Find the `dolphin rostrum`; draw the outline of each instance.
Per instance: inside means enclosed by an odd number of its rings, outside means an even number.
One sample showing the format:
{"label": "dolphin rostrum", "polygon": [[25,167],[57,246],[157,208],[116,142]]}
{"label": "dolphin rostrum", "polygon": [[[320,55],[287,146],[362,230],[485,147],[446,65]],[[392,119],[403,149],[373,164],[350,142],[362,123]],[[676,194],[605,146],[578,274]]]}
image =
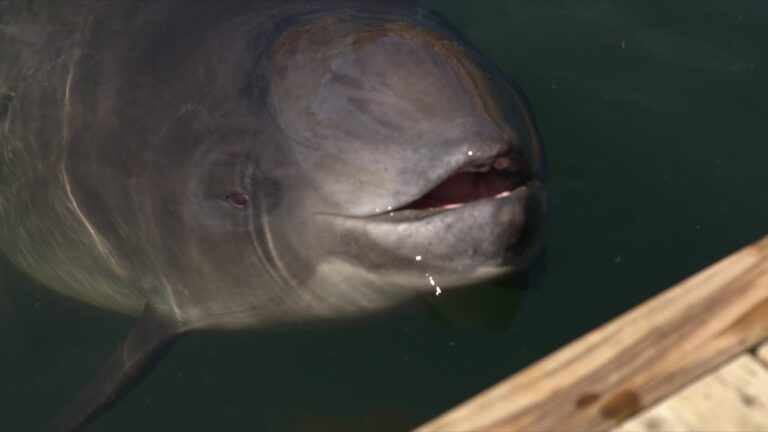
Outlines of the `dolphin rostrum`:
{"label": "dolphin rostrum", "polygon": [[411,3],[324,0],[240,2],[0,2],[0,247],[17,266],[51,289],[101,308],[139,316],[137,326],[54,426],[64,430],[77,429],[118,401],[182,334],[197,330],[250,328],[361,315],[390,306],[417,294],[473,284],[524,268],[539,248],[547,201],[542,185],[543,151],[533,117],[521,91],[495,66],[434,15]]}

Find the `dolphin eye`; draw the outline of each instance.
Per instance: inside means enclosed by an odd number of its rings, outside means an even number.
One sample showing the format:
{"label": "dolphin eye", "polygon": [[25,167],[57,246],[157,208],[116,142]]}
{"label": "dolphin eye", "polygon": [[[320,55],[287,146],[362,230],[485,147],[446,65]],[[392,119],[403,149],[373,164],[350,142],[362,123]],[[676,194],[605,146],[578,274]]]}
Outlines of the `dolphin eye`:
{"label": "dolphin eye", "polygon": [[241,209],[245,208],[248,204],[249,200],[247,195],[242,192],[234,192],[229,194],[225,197],[226,201],[231,205],[236,208]]}

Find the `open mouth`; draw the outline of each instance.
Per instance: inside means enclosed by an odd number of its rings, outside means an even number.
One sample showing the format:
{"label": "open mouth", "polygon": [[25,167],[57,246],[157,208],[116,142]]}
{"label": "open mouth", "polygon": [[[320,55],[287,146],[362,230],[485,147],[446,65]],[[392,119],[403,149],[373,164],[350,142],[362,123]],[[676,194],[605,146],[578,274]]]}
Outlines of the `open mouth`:
{"label": "open mouth", "polygon": [[395,210],[445,210],[458,208],[468,203],[487,198],[502,198],[510,195],[518,188],[525,185],[530,179],[530,172],[523,156],[517,153],[507,153],[474,163],[461,169],[447,178],[424,195],[409,204]]}

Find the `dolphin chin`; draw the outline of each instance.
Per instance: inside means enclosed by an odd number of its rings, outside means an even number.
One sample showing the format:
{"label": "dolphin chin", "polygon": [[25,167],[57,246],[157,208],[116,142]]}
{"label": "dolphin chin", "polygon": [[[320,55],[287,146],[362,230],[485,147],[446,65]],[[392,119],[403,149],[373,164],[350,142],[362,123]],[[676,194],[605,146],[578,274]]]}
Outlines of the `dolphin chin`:
{"label": "dolphin chin", "polygon": [[438,273],[451,280],[446,286],[461,286],[485,280],[510,271],[518,270],[525,264],[519,259],[533,245],[520,243],[529,225],[532,196],[537,193],[527,186],[521,186],[510,192],[503,192],[498,195],[444,208],[410,209],[396,210],[386,214],[366,217],[352,217],[333,215],[320,215],[329,219],[338,231],[366,239],[365,244],[388,260],[389,266],[410,269],[421,282],[424,272]]}
{"label": "dolphin chin", "polygon": [[[546,193],[523,156],[506,145],[489,156],[474,155],[463,160],[434,161],[436,174],[426,182],[416,175],[405,178],[413,187],[393,186],[393,190],[407,191],[392,198],[391,202],[407,204],[378,209],[371,214],[362,216],[322,213],[317,216],[325,219],[331,231],[341,233],[344,238],[353,239],[359,250],[347,257],[365,268],[376,268],[383,272],[390,272],[388,280],[417,287],[423,286],[423,274],[439,275],[443,287],[462,286],[484,281],[524,268],[538,249],[540,242],[538,219],[546,212]],[[347,240],[344,247],[349,251],[351,242]],[[396,278],[390,274],[400,270]]]}

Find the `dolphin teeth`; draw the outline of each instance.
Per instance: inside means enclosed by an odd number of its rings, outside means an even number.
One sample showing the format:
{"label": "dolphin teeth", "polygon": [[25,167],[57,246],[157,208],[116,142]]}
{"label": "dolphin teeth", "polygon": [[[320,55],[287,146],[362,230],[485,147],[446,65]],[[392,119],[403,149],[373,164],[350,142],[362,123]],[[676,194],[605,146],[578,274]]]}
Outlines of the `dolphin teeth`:
{"label": "dolphin teeth", "polygon": [[509,196],[517,189],[527,183],[530,178],[528,166],[523,153],[511,151],[482,159],[466,165],[446,178],[419,198],[405,206],[399,207],[394,211],[412,210],[431,211],[456,209],[470,202],[487,198],[503,198]]}
{"label": "dolphin teeth", "polygon": [[495,170],[500,171],[507,171],[514,168],[513,162],[511,157],[507,155],[503,155],[494,159],[492,166]]}
{"label": "dolphin teeth", "polygon": [[429,208],[428,210],[440,210],[455,209],[463,206],[466,203],[453,203],[451,204],[444,205],[442,206]]}
{"label": "dolphin teeth", "polygon": [[486,163],[479,164],[471,166],[470,166],[460,171],[461,172],[487,172],[491,170],[492,165],[491,161]]}
{"label": "dolphin teeth", "polygon": [[503,155],[484,161],[475,164],[467,167],[459,172],[480,172],[482,173],[490,171],[492,169],[498,171],[505,171],[513,166],[513,162],[509,156]]}
{"label": "dolphin teeth", "polygon": [[525,170],[526,163],[522,157],[515,153],[505,153],[483,161],[478,162],[473,165],[466,167],[459,172],[485,173],[492,170],[500,172],[509,172],[513,173],[524,172]]}

